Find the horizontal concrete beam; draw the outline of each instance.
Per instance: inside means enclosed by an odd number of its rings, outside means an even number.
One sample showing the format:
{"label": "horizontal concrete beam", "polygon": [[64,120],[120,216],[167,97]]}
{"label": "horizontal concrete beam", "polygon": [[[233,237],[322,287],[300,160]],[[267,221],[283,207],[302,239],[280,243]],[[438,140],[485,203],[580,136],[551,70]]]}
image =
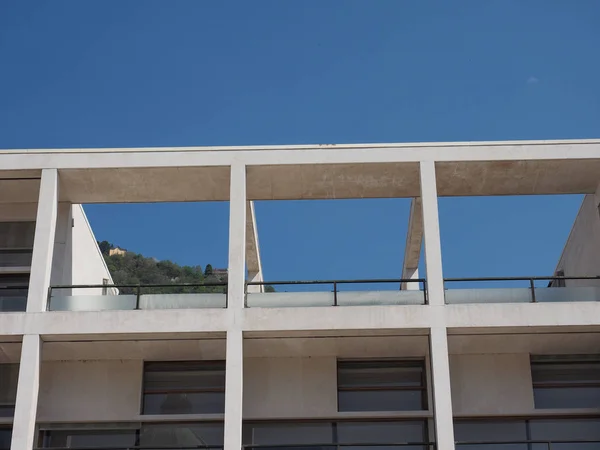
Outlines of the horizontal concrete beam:
{"label": "horizontal concrete beam", "polygon": [[418,162],[425,159],[438,162],[449,161],[493,161],[591,159],[600,158],[600,140],[567,140],[563,141],[532,141],[429,143],[405,143],[346,145],[237,147],[197,147],[133,148],[30,150],[0,150],[0,166],[5,170],[22,170],[52,168],[111,168],[213,166],[230,166],[234,160],[249,165],[337,164],[350,163],[405,162]]}

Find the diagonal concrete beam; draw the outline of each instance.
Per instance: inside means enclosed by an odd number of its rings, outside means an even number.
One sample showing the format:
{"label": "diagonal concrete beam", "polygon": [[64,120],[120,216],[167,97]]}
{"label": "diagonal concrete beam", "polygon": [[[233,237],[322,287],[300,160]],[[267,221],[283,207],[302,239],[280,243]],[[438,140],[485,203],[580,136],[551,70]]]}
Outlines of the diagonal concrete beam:
{"label": "diagonal concrete beam", "polygon": [[[415,279],[419,278],[418,269],[424,232],[423,223],[422,202],[420,196],[412,199],[411,203],[409,220],[402,273],[402,279]],[[402,283],[401,289],[405,290],[415,290],[419,289],[419,283]]]}
{"label": "diagonal concrete beam", "polygon": [[[247,201],[246,226],[246,263],[248,274],[248,281],[260,282],[264,281],[263,277],[257,228],[254,205],[253,201]],[[248,292],[264,292],[264,286],[260,285],[250,285],[248,288]]]}

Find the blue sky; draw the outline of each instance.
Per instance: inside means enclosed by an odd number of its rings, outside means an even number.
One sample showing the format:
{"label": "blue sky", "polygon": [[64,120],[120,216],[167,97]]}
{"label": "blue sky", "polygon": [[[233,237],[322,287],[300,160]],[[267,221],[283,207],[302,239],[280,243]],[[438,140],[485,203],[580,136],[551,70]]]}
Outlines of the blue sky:
{"label": "blue sky", "polygon": [[[0,148],[28,148],[284,144],[583,138],[600,138],[600,57],[600,3],[594,0],[564,1],[398,1],[394,0],[212,1],[67,1],[39,2],[3,0],[0,4]],[[266,277],[272,279],[399,277],[408,215],[408,200],[321,202],[260,202],[257,211]],[[440,206],[445,275],[449,276],[551,274],[581,200],[579,196],[561,197],[470,199],[441,199]],[[186,264],[225,266],[227,259],[227,205],[220,204],[90,206],[86,209],[97,236],[136,251]]]}

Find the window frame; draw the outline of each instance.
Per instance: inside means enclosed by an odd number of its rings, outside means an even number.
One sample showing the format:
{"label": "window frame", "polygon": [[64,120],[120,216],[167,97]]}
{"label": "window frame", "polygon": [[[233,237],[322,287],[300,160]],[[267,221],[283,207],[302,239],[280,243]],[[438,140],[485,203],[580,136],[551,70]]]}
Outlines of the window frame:
{"label": "window frame", "polygon": [[[215,393],[222,393],[224,403],[225,393],[225,381],[222,387],[216,388],[212,387],[188,389],[169,389],[148,391],[146,387],[148,370],[148,366],[165,367],[165,371],[180,371],[173,368],[178,367],[182,367],[181,372],[192,371],[210,370],[211,367],[222,366],[218,369],[223,371],[223,377],[225,380],[226,372],[226,360],[190,360],[185,361],[144,361],[142,383],[142,390],[140,410],[140,414],[144,416],[151,416],[162,415],[157,413],[146,413],[146,396],[149,394],[162,394]],[[189,415],[193,416],[202,415],[217,415],[223,413],[169,413],[163,415]],[[161,372],[161,370],[149,370],[152,372]]]}
{"label": "window frame", "polygon": [[536,391],[545,390],[575,389],[584,388],[600,388],[600,377],[595,381],[576,381],[536,382],[533,376],[535,367],[562,365],[581,365],[585,364],[596,365],[600,372],[600,355],[530,355],[530,367],[532,378],[532,388],[534,400],[534,409],[538,410],[557,409],[590,409],[587,407],[573,407],[569,406],[563,407],[559,406],[543,407],[539,407],[536,403]]}
{"label": "window frame", "polygon": [[[427,363],[425,358],[365,358],[363,359],[337,359],[336,364],[336,400],[338,413],[345,413],[350,412],[354,413],[361,412],[369,413],[378,412],[425,412],[429,410]],[[372,364],[392,364],[397,363],[401,367],[417,367],[421,369],[420,386],[395,386],[383,385],[344,387],[340,387],[340,368],[345,364],[363,364],[367,365]],[[421,408],[413,410],[409,409],[385,410],[354,410],[350,411],[346,410],[340,410],[340,392],[370,392],[393,391],[420,391]]]}

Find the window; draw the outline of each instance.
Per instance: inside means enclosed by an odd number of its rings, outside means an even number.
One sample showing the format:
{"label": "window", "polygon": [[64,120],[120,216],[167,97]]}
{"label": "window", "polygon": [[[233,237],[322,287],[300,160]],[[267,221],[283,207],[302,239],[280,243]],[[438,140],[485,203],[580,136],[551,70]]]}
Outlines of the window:
{"label": "window", "polygon": [[0,450],[9,450],[10,448],[11,441],[12,435],[12,429],[10,428],[0,428]]}
{"label": "window", "polygon": [[251,450],[286,450],[334,450],[338,449],[351,450],[366,450],[370,449],[385,450],[398,449],[398,443],[413,443],[417,445],[402,445],[402,450],[424,450],[429,448],[426,420],[386,421],[306,422],[267,422],[245,423],[243,427],[243,440],[245,448]]}
{"label": "window", "polygon": [[19,364],[0,364],[0,417],[12,417],[14,413],[16,398],[19,368]]}
{"label": "window", "polygon": [[25,311],[27,299],[29,280],[29,274],[6,274],[0,273],[0,311],[5,312]]}
{"label": "window", "polygon": [[338,361],[338,408],[339,412],[362,411],[418,411],[427,409],[426,388],[424,361],[420,360],[364,360],[360,361]]}
{"label": "window", "polygon": [[124,449],[136,447],[161,449],[168,448],[200,448],[209,449],[222,447],[224,431],[222,423],[210,422],[178,423],[160,423],[142,424],[141,428],[135,424],[58,424],[51,425],[52,429],[43,431],[41,436],[43,448],[69,448]]}
{"label": "window", "polygon": [[600,408],[600,356],[596,355],[582,356],[532,356],[531,363],[535,407],[539,409],[566,408]]}
{"label": "window", "polygon": [[43,447],[48,448],[124,448],[136,446],[137,429],[91,429],[60,430],[47,430],[42,433]]}
{"label": "window", "polygon": [[195,362],[153,362],[145,364],[143,402],[143,414],[220,414],[224,412],[225,394],[225,361],[197,361]]}
{"label": "window", "polygon": [[222,423],[208,422],[194,423],[175,423],[147,424],[143,425],[140,432],[139,447],[166,448],[203,448],[222,447],[224,436],[224,428]]}
{"label": "window", "polygon": [[[509,420],[457,420],[454,425],[455,439],[457,441],[456,450],[549,450],[597,450],[600,446],[600,418],[548,418],[549,419]],[[536,441],[536,443],[530,443],[526,441]]]}

